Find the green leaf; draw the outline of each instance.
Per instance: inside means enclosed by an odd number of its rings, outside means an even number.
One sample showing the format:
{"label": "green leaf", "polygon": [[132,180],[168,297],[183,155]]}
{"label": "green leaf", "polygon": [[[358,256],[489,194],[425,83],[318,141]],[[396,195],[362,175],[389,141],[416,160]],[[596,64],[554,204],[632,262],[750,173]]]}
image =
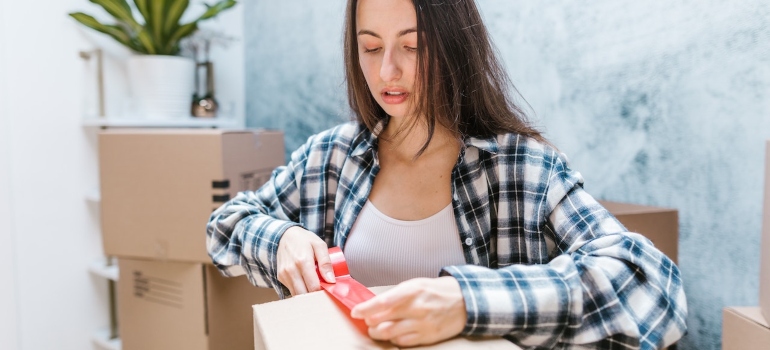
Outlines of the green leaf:
{"label": "green leaf", "polygon": [[130,35],[122,27],[114,25],[106,25],[101,23],[91,16],[83,13],[70,13],[69,15],[83,25],[110,36],[123,45],[137,52],[143,52],[142,48],[137,46],[133,41]]}
{"label": "green leaf", "polygon": [[136,5],[140,13],[143,17],[145,21],[145,25],[149,25],[151,16],[147,2],[151,0],[133,0]]}
{"label": "green leaf", "polygon": [[173,33],[179,26],[179,22],[182,16],[187,9],[189,5],[189,0],[170,0],[166,18],[163,30],[165,36],[170,37]]}
{"label": "green leaf", "polygon": [[[127,1],[128,0],[117,0],[120,4],[125,10],[126,11],[130,14],[132,13],[131,7],[130,6]],[[132,16],[133,18],[133,15]]]}
{"label": "green leaf", "polygon": [[158,50],[159,46],[157,46],[157,42],[153,42],[152,38],[147,29],[143,28],[137,34],[137,38],[140,43],[145,47],[147,54],[158,54]]}
{"label": "green leaf", "polygon": [[152,32],[152,37],[156,44],[159,49],[165,46],[165,42],[163,32],[163,20],[165,17],[165,8],[166,0],[150,0],[150,9],[151,19],[149,23],[151,32]]}
{"label": "green leaf", "polygon": [[208,6],[208,10],[195,21],[199,21],[211,18],[215,16],[222,11],[232,7],[237,3],[235,0],[223,0],[211,6],[206,5]]}
{"label": "green leaf", "polygon": [[180,41],[194,33],[198,28],[198,21],[209,19],[223,11],[236,5],[236,0],[222,0],[211,6],[206,5],[207,9],[197,20],[182,25],[179,22],[189,6],[190,0],[133,0],[139,12],[144,19],[144,23],[139,23],[134,17],[128,0],[88,0],[100,6],[117,20],[117,25],[106,25],[99,22],[92,17],[82,13],[75,13],[69,14],[81,23],[91,28],[111,36],[122,44],[138,52],[149,54],[178,54]]}
{"label": "green leaf", "polygon": [[129,24],[133,27],[139,26],[133,17],[131,12],[130,7],[125,7],[121,2],[125,3],[125,0],[89,0],[93,3],[99,5],[107,11],[111,15],[117,19],[117,20],[125,22]]}
{"label": "green leaf", "polygon": [[190,35],[195,32],[198,28],[197,27],[197,22],[194,21],[183,25],[176,30],[171,36],[164,47],[165,50],[174,51],[175,46],[178,51],[178,44],[180,40]]}

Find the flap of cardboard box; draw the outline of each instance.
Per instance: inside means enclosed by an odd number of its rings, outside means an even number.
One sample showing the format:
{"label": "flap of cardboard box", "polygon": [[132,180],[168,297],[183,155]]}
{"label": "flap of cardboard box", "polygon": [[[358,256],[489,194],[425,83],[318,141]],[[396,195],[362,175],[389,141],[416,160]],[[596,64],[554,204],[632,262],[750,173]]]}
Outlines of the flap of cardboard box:
{"label": "flap of cardboard box", "polygon": [[723,310],[723,323],[722,346],[723,350],[767,350],[770,343],[770,329],[767,322],[762,315],[758,307],[728,307]]}

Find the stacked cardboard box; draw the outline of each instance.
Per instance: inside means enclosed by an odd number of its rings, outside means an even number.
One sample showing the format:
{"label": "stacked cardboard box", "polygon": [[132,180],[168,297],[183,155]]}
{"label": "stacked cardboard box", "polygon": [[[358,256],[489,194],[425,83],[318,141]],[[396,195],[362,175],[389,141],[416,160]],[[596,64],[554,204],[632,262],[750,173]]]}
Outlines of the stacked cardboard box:
{"label": "stacked cardboard box", "polygon": [[608,201],[600,201],[600,203],[624,225],[629,231],[641,234],[652,241],[655,246],[675,263],[678,261],[678,212],[674,209]]}
{"label": "stacked cardboard box", "polygon": [[728,307],[723,310],[723,325],[722,344],[724,350],[770,350],[770,141],[767,141],[766,150],[763,215],[763,224],[760,251],[760,284],[759,307]]}
{"label": "stacked cardboard box", "polygon": [[766,350],[770,349],[770,326],[763,316],[759,307],[728,307],[723,310],[723,325],[722,350]]}
{"label": "stacked cardboard box", "polygon": [[119,308],[120,312],[119,325],[123,349],[190,349],[211,350],[252,349],[252,341],[250,305],[278,300],[274,289],[254,288],[244,276],[236,278],[224,278],[213,265],[194,263],[159,261],[135,259],[119,259],[120,273],[118,287]]}
{"label": "stacked cardboard box", "polygon": [[[255,349],[260,350],[297,349],[313,348],[318,350],[327,349],[398,349],[394,345],[386,342],[375,342],[365,335],[362,325],[345,316],[345,307],[334,301],[326,292],[322,291],[280,301],[261,304],[253,306]],[[673,260],[677,262],[678,232],[678,212],[672,209],[605,201],[601,203],[631,231],[645,235],[663,252]],[[503,339],[478,339],[457,338],[431,346],[419,347],[423,349],[449,350],[472,349],[520,349],[515,345]],[[390,287],[376,287],[371,289],[376,293],[383,291]],[[303,337],[296,337],[297,329],[302,329]]]}
{"label": "stacked cardboard box", "polygon": [[273,289],[254,288],[245,277],[223,278],[210,263],[205,244],[205,226],[212,211],[241,191],[256,189],[268,180],[273,170],[284,162],[283,136],[280,132],[260,131],[228,131],[208,129],[155,129],[103,131],[99,136],[102,232],[105,255],[119,257],[118,308],[119,332],[124,350],[177,349],[251,349],[253,345],[250,305],[278,299]]}

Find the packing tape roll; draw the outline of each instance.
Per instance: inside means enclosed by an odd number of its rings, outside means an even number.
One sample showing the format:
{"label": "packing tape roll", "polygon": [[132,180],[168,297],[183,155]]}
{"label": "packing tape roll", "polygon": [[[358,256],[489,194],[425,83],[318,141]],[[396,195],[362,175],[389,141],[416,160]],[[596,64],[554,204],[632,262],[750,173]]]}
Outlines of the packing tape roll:
{"label": "packing tape roll", "polygon": [[362,284],[351,277],[343,253],[339,247],[333,247],[329,249],[329,253],[335,276],[336,283],[327,283],[321,275],[318,267],[316,269],[322,288],[330,294],[341,303],[349,309],[351,309],[360,303],[370,299],[376,295]]}

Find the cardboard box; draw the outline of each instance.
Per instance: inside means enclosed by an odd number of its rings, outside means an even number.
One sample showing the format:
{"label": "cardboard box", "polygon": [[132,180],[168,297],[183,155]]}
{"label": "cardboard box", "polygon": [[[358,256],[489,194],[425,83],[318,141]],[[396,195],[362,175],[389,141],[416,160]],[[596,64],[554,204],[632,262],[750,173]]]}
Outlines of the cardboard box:
{"label": "cardboard box", "polygon": [[252,350],[254,345],[251,305],[278,300],[274,289],[253,287],[244,276],[229,278],[223,277],[214,266],[205,264],[119,259],[118,306],[118,318],[119,330],[123,350],[165,350],[169,349],[204,350]]}
{"label": "cardboard box", "polygon": [[[374,341],[366,333],[366,326],[360,321],[349,318],[349,311],[326,292],[320,291],[283,300],[253,306],[254,316],[254,344],[256,350],[307,349],[321,350],[354,349],[364,350],[373,349],[399,349],[391,343]],[[430,346],[411,348],[410,349],[458,350],[463,349],[516,350],[521,348],[503,338],[481,339],[454,338],[454,339]],[[393,286],[369,288],[377,295]]]}
{"label": "cardboard box", "polygon": [[623,224],[629,231],[638,233],[643,235],[652,241],[654,245],[675,263],[678,263],[678,214],[677,210],[673,209],[632,204],[607,201],[600,201],[601,204]]}
{"label": "cardboard box", "polygon": [[761,310],[766,320],[770,320],[770,141],[767,141],[766,148],[766,161],[764,191],[763,225],[762,234],[762,239],[760,255],[760,292],[759,301]]}
{"label": "cardboard box", "polygon": [[728,307],[723,310],[723,322],[722,345],[722,350],[766,350],[770,349],[770,326],[761,314],[759,307]]}
{"label": "cardboard box", "polygon": [[99,136],[102,235],[105,255],[123,257],[210,263],[205,246],[205,227],[211,213],[239,191],[256,189],[269,179],[273,170],[285,162],[283,133],[272,131],[230,131],[210,129],[118,129],[101,132]]}

